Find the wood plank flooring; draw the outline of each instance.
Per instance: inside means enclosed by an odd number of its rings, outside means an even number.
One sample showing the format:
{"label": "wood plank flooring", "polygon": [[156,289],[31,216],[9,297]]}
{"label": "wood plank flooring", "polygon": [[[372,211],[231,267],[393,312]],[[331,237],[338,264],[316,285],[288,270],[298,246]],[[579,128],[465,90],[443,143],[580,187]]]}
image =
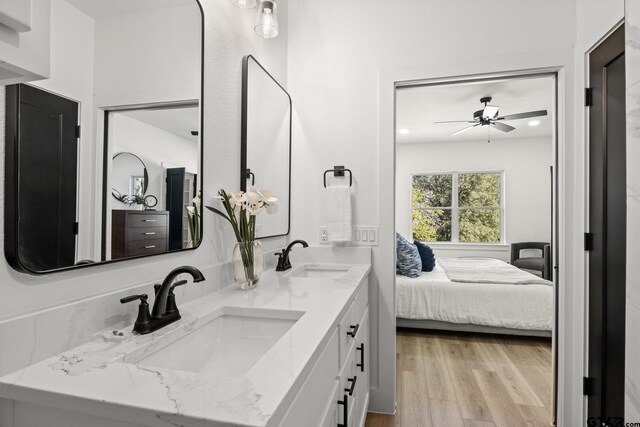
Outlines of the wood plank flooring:
{"label": "wood plank flooring", "polygon": [[520,427],[549,427],[551,418],[551,339],[399,329],[397,333],[397,411],[395,416],[369,413],[366,422],[366,427]]}

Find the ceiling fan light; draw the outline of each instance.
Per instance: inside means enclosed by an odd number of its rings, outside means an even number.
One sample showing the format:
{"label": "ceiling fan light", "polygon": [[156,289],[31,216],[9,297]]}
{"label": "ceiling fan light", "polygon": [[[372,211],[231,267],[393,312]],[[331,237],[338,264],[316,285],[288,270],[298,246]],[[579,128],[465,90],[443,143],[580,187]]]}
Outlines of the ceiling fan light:
{"label": "ceiling fan light", "polygon": [[483,114],[483,118],[487,119],[494,118],[497,116],[500,107],[487,105],[484,109]]}

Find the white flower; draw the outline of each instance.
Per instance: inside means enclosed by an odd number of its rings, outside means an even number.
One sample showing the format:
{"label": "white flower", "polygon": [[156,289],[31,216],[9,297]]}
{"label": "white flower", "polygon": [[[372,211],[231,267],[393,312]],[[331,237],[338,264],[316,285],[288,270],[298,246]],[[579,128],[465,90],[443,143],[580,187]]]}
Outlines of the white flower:
{"label": "white flower", "polygon": [[243,204],[247,201],[247,198],[246,194],[242,192],[237,192],[239,193],[231,194],[229,196],[229,201],[232,207],[234,207],[239,206]]}
{"label": "white flower", "polygon": [[201,202],[201,200],[199,196],[196,196],[192,201],[192,203],[196,205],[197,206],[199,206]]}
{"label": "white flower", "polygon": [[186,208],[190,216],[191,215],[195,215],[195,207],[191,206],[187,206]]}

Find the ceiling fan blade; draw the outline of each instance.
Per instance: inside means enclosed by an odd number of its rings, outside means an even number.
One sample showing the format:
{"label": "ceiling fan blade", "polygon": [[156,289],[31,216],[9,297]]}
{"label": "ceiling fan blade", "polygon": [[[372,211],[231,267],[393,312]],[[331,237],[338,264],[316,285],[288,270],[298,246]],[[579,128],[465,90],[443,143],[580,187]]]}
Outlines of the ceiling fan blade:
{"label": "ceiling fan blade", "polygon": [[503,132],[510,132],[516,129],[514,127],[503,123],[495,122],[490,123],[497,129]]}
{"label": "ceiling fan blade", "polygon": [[476,124],[469,126],[465,128],[459,130],[451,134],[450,136],[454,136],[469,130],[478,126],[480,126],[480,123],[476,123]]}
{"label": "ceiling fan blade", "polygon": [[509,115],[499,117],[495,120],[514,120],[545,116],[547,115],[547,110],[537,110],[539,111],[534,111],[528,112]]}
{"label": "ceiling fan blade", "polygon": [[439,124],[456,123],[478,123],[475,121],[436,121],[438,122],[433,122],[433,124]]}

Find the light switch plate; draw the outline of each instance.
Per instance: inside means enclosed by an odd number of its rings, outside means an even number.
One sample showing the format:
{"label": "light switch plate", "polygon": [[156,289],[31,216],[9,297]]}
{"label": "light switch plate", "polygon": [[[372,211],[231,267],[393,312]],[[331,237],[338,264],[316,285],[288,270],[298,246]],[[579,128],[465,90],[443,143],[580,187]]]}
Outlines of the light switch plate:
{"label": "light switch plate", "polygon": [[378,227],[374,226],[357,226],[353,230],[352,246],[378,246]]}

